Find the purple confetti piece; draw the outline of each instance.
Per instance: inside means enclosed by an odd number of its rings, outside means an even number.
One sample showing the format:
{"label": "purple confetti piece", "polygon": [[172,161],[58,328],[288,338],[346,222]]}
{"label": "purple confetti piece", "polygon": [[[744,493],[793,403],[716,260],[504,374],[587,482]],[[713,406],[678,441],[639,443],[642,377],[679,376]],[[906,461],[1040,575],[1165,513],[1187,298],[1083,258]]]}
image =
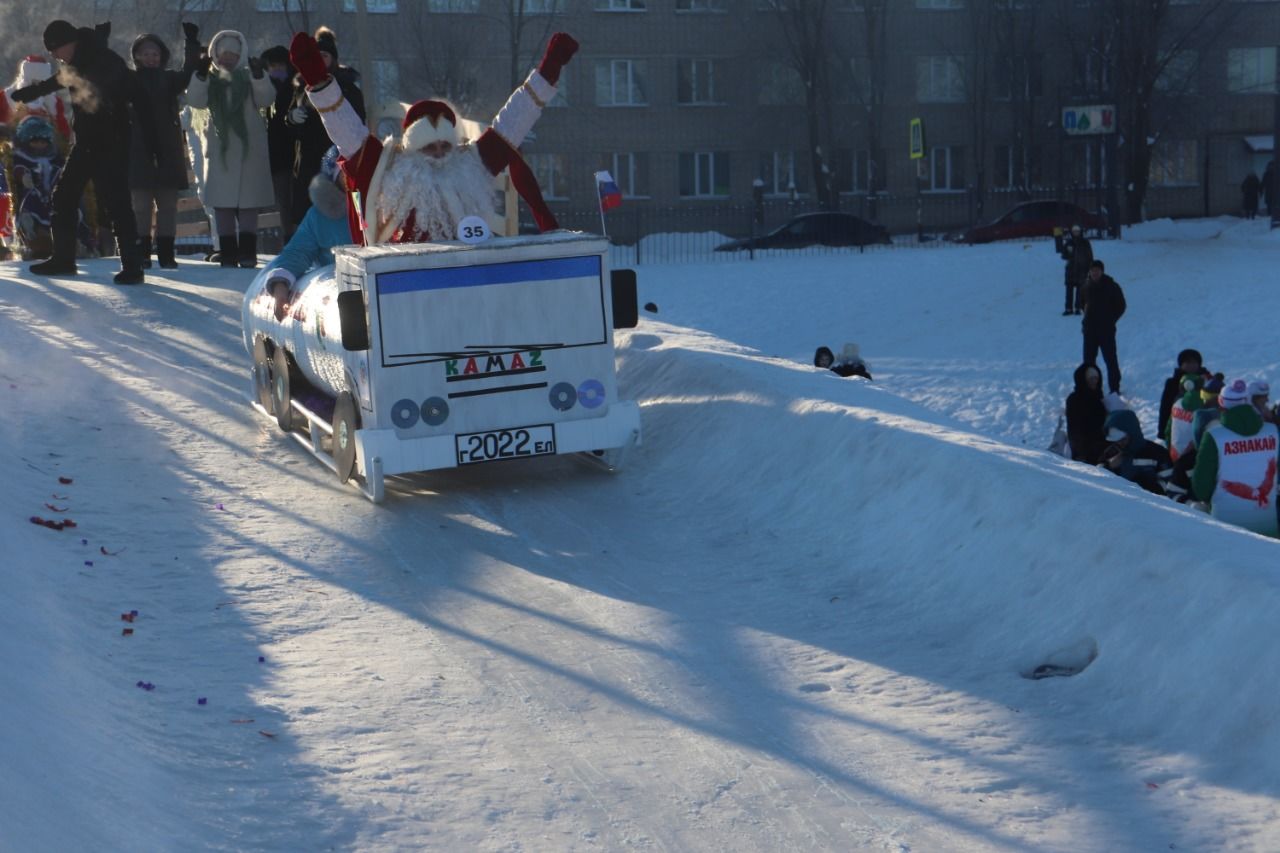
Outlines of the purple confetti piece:
{"label": "purple confetti piece", "polygon": [[207,697],[199,697],[197,700],[197,704],[202,706],[207,704]]}
{"label": "purple confetti piece", "polygon": [[82,539],[81,541],[82,545],[88,545],[88,540],[86,539]]}
{"label": "purple confetti piece", "polygon": [[221,511],[225,509],[224,508],[223,504],[219,502],[215,505],[217,510]]}
{"label": "purple confetti piece", "polygon": [[135,609],[130,611],[130,615],[136,618],[139,614],[139,611]]}
{"label": "purple confetti piece", "polygon": [[265,661],[265,657],[263,656],[259,656],[258,658],[258,662],[260,663],[264,663]]}
{"label": "purple confetti piece", "polygon": [[88,567],[92,567],[95,563],[91,560],[86,560],[85,562],[84,560],[84,565]]}

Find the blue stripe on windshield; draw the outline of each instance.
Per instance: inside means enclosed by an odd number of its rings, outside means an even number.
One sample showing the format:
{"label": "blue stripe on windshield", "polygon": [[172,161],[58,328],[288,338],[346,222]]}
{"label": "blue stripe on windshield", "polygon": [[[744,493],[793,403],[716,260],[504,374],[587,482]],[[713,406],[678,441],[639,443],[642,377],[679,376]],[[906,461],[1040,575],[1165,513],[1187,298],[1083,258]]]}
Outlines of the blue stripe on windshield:
{"label": "blue stripe on windshield", "polygon": [[428,290],[589,277],[599,278],[601,262],[600,256],[592,256],[504,263],[475,266],[426,269],[381,273],[377,275],[378,289],[380,296]]}

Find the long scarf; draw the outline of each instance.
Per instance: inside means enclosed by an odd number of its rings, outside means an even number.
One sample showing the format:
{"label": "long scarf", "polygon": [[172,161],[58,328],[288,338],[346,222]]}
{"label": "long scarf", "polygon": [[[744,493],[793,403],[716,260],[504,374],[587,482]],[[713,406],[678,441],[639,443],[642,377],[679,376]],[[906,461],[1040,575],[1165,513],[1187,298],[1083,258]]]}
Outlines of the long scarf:
{"label": "long scarf", "polygon": [[245,112],[245,104],[251,94],[250,71],[244,67],[235,69],[228,75],[222,69],[210,74],[208,85],[209,98],[208,103],[210,117],[220,142],[220,150],[223,166],[226,166],[231,132],[238,136],[246,154],[249,146]]}

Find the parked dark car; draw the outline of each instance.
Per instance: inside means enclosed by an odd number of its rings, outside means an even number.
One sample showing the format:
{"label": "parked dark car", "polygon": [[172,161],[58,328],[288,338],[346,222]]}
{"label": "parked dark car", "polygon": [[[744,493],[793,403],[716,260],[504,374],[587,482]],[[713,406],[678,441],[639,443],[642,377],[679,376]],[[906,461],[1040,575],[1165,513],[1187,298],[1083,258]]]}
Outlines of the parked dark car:
{"label": "parked dark car", "polygon": [[866,221],[852,214],[837,212],[816,212],[796,216],[771,232],[751,238],[738,239],[717,246],[715,251],[732,251],[750,249],[793,249],[819,245],[836,247],[887,244],[891,242],[886,228]]}
{"label": "parked dark car", "polygon": [[1074,224],[1079,224],[1086,233],[1099,233],[1106,229],[1106,222],[1102,216],[1088,211],[1072,203],[1060,201],[1032,201],[1017,205],[989,224],[971,228],[958,238],[961,243],[985,243],[1000,240],[1053,236],[1055,229],[1069,230]]}

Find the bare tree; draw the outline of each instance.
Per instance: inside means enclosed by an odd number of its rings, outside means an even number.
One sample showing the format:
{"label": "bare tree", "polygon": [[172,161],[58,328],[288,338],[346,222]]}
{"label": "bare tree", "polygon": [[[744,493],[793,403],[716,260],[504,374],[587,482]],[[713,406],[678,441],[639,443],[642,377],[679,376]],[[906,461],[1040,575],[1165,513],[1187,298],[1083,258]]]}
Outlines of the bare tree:
{"label": "bare tree", "polygon": [[853,43],[861,46],[853,62],[851,87],[854,101],[861,108],[863,116],[861,124],[863,142],[867,155],[866,189],[871,196],[883,189],[885,185],[884,171],[885,151],[883,140],[888,73],[891,53],[888,38],[889,0],[864,0],[854,9],[855,15],[853,21],[855,32]]}
{"label": "bare tree", "polygon": [[433,10],[430,3],[420,3],[414,11],[404,13],[398,23],[401,34],[409,46],[409,53],[420,60],[410,64],[410,76],[402,83],[408,90],[445,98],[461,109],[463,114],[470,114],[478,105],[480,75],[474,60],[474,45],[482,42],[482,30],[488,25],[484,19],[474,15],[444,14]]}
{"label": "bare tree", "polygon": [[816,199],[823,210],[836,209],[838,196],[834,180],[831,140],[833,103],[832,69],[841,65],[833,45],[831,12],[834,3],[824,0],[770,0],[778,26],[775,34],[779,59],[798,74],[804,88],[807,138]]}
{"label": "bare tree", "polygon": [[1010,2],[1006,1],[996,5],[993,31],[994,45],[996,96],[1008,99],[1013,161],[1012,182],[1023,199],[1029,198],[1037,159],[1041,124],[1038,107],[1041,95],[1043,40],[1041,28],[1043,4]]}
{"label": "bare tree", "polygon": [[[1104,93],[1115,101],[1125,179],[1125,222],[1141,222],[1148,186],[1153,150],[1166,108],[1173,99],[1185,94],[1205,53],[1216,44],[1224,31],[1241,11],[1233,0],[1211,0],[1192,6],[1172,0],[1099,0],[1082,21],[1064,10],[1062,30],[1077,65],[1082,65],[1081,49],[1104,65],[1105,73]],[[1191,73],[1180,74],[1182,82],[1168,85],[1170,78],[1171,66],[1189,57],[1193,58]]]}
{"label": "bare tree", "polygon": [[559,19],[565,15],[567,0],[474,0],[480,7],[482,16],[500,28],[504,33],[509,64],[509,87],[514,89],[522,83],[537,52],[555,31]]}

